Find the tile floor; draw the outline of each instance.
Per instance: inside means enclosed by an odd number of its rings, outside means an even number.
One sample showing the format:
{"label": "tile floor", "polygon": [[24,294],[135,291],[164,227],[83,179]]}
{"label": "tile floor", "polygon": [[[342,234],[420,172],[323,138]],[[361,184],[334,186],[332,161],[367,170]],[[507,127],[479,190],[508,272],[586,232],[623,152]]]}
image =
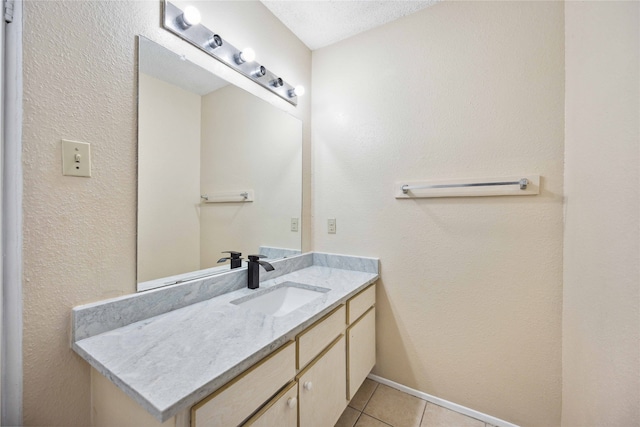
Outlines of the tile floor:
{"label": "tile floor", "polygon": [[335,427],[471,427],[494,427],[485,422],[466,416],[397,390],[369,379],[366,379],[341,416]]}

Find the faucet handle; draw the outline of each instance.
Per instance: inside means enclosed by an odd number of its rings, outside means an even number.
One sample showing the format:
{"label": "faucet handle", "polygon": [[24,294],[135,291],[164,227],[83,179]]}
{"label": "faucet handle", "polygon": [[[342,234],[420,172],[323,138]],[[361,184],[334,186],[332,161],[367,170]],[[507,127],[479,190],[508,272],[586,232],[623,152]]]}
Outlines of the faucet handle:
{"label": "faucet handle", "polygon": [[241,267],[242,259],[241,257],[242,253],[234,251],[224,251],[221,253],[229,253],[230,255],[229,257],[225,257],[218,260],[217,263],[221,263],[227,261],[227,260],[231,261],[231,268],[236,268]]}
{"label": "faucet handle", "polygon": [[263,255],[248,255],[249,261],[248,260],[249,263],[253,262],[257,263],[263,267],[266,271],[273,271],[275,268],[269,263],[265,261],[260,261],[259,258],[267,258],[267,256]]}
{"label": "faucet handle", "polygon": [[239,258],[242,254],[241,252],[233,251],[223,251],[220,253],[229,253],[231,258]]}

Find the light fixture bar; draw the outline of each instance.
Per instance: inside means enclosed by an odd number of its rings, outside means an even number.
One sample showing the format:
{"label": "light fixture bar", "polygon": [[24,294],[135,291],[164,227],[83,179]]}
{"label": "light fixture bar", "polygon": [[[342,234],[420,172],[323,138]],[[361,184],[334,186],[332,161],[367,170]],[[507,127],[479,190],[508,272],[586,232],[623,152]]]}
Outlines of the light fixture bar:
{"label": "light fixture bar", "polygon": [[247,77],[293,105],[297,106],[299,92],[291,85],[285,82],[277,75],[255,61],[246,61],[239,59],[247,55],[241,55],[242,51],[238,49],[202,24],[185,26],[184,11],[169,1],[163,0],[163,27],[179,37],[197,47],[206,53]]}

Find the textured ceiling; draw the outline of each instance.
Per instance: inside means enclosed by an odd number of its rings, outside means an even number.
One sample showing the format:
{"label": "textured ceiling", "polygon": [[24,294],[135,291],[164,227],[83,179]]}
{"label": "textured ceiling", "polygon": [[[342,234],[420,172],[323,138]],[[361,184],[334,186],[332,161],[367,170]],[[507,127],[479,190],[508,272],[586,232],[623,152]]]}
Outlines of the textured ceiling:
{"label": "textured ceiling", "polygon": [[301,40],[312,50],[318,49],[413,13],[435,3],[438,0],[420,1],[363,1],[341,0],[313,1],[276,1],[262,0],[263,4]]}

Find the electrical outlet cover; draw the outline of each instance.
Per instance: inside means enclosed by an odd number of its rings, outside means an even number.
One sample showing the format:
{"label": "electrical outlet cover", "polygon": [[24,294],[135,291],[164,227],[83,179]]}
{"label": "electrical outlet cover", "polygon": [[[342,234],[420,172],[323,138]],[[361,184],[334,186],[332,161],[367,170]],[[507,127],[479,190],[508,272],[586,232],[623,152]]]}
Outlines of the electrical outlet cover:
{"label": "electrical outlet cover", "polygon": [[335,218],[332,218],[328,219],[328,233],[331,234],[335,234],[336,232],[336,220]]}

